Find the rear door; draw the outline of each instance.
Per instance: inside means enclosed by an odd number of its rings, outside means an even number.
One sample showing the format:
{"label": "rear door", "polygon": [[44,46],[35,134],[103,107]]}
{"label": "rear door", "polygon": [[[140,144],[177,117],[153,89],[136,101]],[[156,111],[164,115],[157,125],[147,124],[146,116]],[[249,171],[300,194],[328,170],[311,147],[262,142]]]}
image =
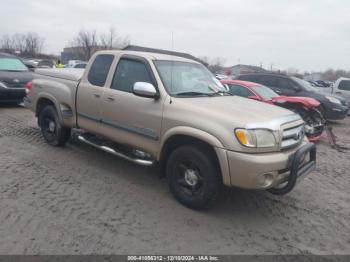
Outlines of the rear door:
{"label": "rear door", "polygon": [[110,54],[101,54],[96,56],[90,68],[87,68],[88,72],[87,76],[83,78],[78,87],[76,102],[78,124],[80,128],[88,130],[99,134],[99,128],[101,124],[101,113],[102,99],[107,80],[108,75],[113,61],[114,60],[114,56]]}
{"label": "rear door", "polygon": [[103,104],[102,118],[104,134],[107,134],[109,138],[114,140],[134,147],[143,149],[149,153],[153,154],[157,153],[161,128],[163,107],[163,98],[161,97],[158,99],[141,97],[133,94],[133,87],[136,82],[145,82],[153,84],[157,89],[157,83],[154,76],[148,61],[140,57],[134,56],[122,56],[118,62],[112,81],[110,88],[105,90],[102,100]]}
{"label": "rear door", "polygon": [[350,80],[341,80],[339,83],[337,90],[335,90],[335,94],[344,97],[349,103],[350,101]]}

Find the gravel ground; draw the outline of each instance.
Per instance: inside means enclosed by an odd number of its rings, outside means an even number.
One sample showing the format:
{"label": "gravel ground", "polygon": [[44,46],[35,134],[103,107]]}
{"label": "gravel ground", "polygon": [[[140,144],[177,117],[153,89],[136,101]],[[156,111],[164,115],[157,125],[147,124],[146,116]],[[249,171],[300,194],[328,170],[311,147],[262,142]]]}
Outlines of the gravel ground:
{"label": "gravel ground", "polygon": [[[284,197],[277,197],[265,192],[253,192],[236,189],[226,190],[221,202],[209,211],[201,212],[190,210],[177,203],[169,193],[164,179],[158,179],[159,171],[154,168],[143,168],[114,157],[73,140],[63,148],[53,148],[44,142],[32,113],[21,107],[1,107],[0,115],[0,254],[161,254],[338,254],[350,254],[350,152],[341,153],[331,149],[325,141],[318,143],[318,163],[317,172],[304,179],[294,191]],[[343,144],[350,144],[350,118],[334,124],[336,133]]]}

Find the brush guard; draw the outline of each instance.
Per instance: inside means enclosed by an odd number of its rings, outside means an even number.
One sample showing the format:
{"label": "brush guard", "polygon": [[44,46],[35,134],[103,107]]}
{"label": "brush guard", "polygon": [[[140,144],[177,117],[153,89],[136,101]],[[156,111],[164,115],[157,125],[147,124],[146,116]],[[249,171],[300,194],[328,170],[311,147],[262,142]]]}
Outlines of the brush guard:
{"label": "brush guard", "polygon": [[[309,143],[301,148],[292,156],[291,161],[290,175],[288,177],[287,184],[280,188],[274,188],[268,189],[268,193],[269,192],[276,195],[283,195],[288,193],[293,190],[293,189],[297,183],[298,178],[311,172],[315,169],[316,165],[316,147],[314,143]],[[309,155],[309,160],[307,163],[303,163],[304,160],[308,153]]]}

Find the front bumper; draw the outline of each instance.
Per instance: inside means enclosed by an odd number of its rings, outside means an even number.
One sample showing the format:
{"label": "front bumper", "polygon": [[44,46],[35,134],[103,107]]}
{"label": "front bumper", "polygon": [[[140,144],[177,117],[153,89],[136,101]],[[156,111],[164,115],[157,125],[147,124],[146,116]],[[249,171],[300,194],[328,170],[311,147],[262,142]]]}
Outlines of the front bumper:
{"label": "front bumper", "polygon": [[249,189],[269,189],[274,188],[282,184],[285,184],[293,178],[292,187],[288,192],[295,186],[296,182],[314,170],[316,165],[316,149],[314,144],[310,143],[305,143],[299,147],[297,151],[293,150],[282,152],[259,154],[250,154],[227,151],[227,157],[228,161],[231,186]]}
{"label": "front bumper", "polygon": [[339,105],[335,106],[331,106],[326,112],[326,119],[333,120],[341,120],[345,118],[348,115],[349,109],[347,106]]}

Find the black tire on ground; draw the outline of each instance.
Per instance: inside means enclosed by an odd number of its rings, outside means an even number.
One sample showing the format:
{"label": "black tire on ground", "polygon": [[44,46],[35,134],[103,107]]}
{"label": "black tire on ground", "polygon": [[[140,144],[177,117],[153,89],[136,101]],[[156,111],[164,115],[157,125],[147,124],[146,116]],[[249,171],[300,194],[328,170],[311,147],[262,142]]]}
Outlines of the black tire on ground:
{"label": "black tire on ground", "polygon": [[220,172],[215,158],[211,156],[210,152],[207,152],[199,147],[191,146],[180,146],[173,151],[167,160],[166,171],[169,186],[172,193],[179,202],[188,207],[195,209],[201,209],[206,208],[215,203],[219,195],[222,184],[220,177]]}
{"label": "black tire on ground", "polygon": [[71,128],[63,127],[60,123],[56,110],[53,105],[46,105],[41,111],[39,115],[39,124],[43,136],[47,142],[49,144],[53,146],[62,146],[69,140],[71,132]]}

